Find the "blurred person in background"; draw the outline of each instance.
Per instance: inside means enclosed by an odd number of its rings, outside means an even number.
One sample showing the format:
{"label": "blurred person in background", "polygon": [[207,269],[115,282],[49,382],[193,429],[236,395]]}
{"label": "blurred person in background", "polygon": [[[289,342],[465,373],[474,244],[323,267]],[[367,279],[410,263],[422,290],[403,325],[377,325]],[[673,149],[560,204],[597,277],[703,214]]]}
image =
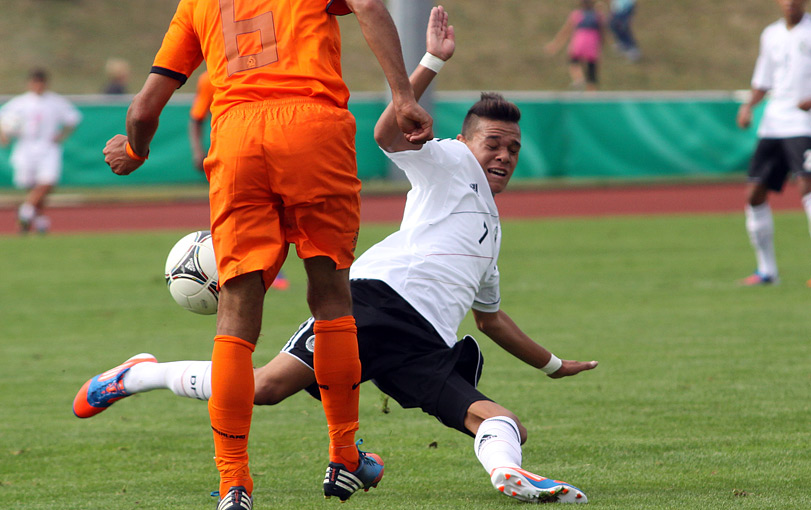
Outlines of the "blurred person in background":
{"label": "blurred person in background", "polygon": [[752,80],[749,100],[741,105],[737,117],[738,126],[745,129],[751,125],[754,107],[770,92],[770,98],[766,106],[757,132],[758,142],[750,162],[746,192],[745,225],[756,256],[757,268],[753,274],[740,282],[747,286],[774,284],[780,281],[774,245],[774,224],[768,197],[771,192],[781,192],[787,178],[792,174],[796,176],[802,203],[811,224],[811,112],[811,16],[805,12],[807,0],[776,0],[783,14],[782,18],[763,29],[760,41],[760,48]]}
{"label": "blurred person in background", "polygon": [[609,25],[616,42],[617,49],[624,54],[627,59],[633,62],[638,61],[642,57],[632,30],[632,23],[636,8],[636,0],[611,0],[610,8],[611,14]]}
{"label": "blurred person in background", "polygon": [[568,68],[572,89],[595,91],[598,87],[598,72],[604,39],[605,23],[605,17],[595,4],[595,0],[579,0],[580,7],[571,12],[564,24],[552,40],[544,46],[544,51],[551,56],[557,54],[568,41]]}
{"label": "blurred person in background", "polygon": [[7,145],[15,138],[10,160],[13,168],[15,186],[29,191],[19,208],[17,216],[20,233],[27,233],[33,228],[42,234],[50,229],[50,220],[44,213],[46,199],[60,180],[63,164],[63,142],[74,130],[81,120],[81,114],[73,104],[61,95],[48,90],[48,75],[44,69],[33,69],[29,75],[27,92],[13,98],[0,108],[0,144]]}
{"label": "blurred person in background", "polygon": [[106,61],[105,72],[108,80],[103,90],[104,94],[118,95],[128,93],[127,87],[130,77],[130,65],[126,60],[118,58],[111,58]]}
{"label": "blurred person in background", "polygon": [[214,89],[209,78],[207,70],[198,77],[194,100],[190,112],[189,128],[188,130],[189,140],[192,152],[192,162],[197,169],[202,172],[204,171],[203,163],[207,153],[203,140],[204,130],[204,123],[209,118],[210,108],[214,94]]}

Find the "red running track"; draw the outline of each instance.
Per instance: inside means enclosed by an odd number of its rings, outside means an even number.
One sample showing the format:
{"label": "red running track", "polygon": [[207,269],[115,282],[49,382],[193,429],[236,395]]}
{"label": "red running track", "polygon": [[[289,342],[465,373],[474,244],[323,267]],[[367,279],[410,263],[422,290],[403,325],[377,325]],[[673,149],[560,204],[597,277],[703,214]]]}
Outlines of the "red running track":
{"label": "red running track", "polygon": [[[575,217],[713,213],[743,212],[744,183],[715,183],[711,184],[661,185],[525,190],[506,192],[496,197],[501,218]],[[207,201],[179,201],[175,202],[146,202],[85,204],[50,208],[47,213],[52,219],[52,233],[92,232],[110,232],[143,229],[183,229],[194,230],[207,228],[209,211]],[[400,220],[405,200],[404,195],[371,195],[362,197],[362,222],[396,222]],[[789,186],[783,194],[772,196],[771,203],[774,210],[801,210],[800,200],[793,186]],[[16,209],[10,207],[0,209],[0,234],[16,233]]]}

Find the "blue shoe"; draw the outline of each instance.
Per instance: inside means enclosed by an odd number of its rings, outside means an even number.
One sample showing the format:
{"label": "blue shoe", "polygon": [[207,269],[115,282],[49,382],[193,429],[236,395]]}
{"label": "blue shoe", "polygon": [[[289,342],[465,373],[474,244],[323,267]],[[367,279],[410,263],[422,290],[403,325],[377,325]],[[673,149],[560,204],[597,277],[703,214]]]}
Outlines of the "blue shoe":
{"label": "blue shoe", "polygon": [[765,275],[757,271],[754,272],[754,273],[747,277],[739,281],[739,283],[744,286],[751,286],[770,285],[779,283],[779,279],[775,276]]}
{"label": "blue shoe", "polygon": [[[359,466],[355,471],[349,472],[343,464],[330,462],[327,468],[323,486],[326,500],[336,495],[342,502],[346,501],[352,494],[361,489],[368,492],[370,488],[376,487],[384,473],[384,461],[376,454],[359,450]],[[360,439],[357,444],[363,444]]]}
{"label": "blue shoe", "polygon": [[496,489],[506,495],[524,502],[533,503],[588,503],[588,498],[581,490],[568,483],[539,476],[519,468],[507,467],[493,469],[491,476],[491,481]]}
{"label": "blue shoe", "polygon": [[217,510],[252,510],[252,498],[248,493],[245,487],[241,486],[232,486],[227,493],[218,503]]}
{"label": "blue shoe", "polygon": [[157,359],[153,355],[146,353],[142,353],[130,358],[120,365],[94,377],[85,383],[78,392],[73,403],[73,413],[80,418],[88,418],[100,413],[118,400],[130,395],[123,387],[122,379],[125,373],[133,366],[139,363],[146,362],[156,363]]}

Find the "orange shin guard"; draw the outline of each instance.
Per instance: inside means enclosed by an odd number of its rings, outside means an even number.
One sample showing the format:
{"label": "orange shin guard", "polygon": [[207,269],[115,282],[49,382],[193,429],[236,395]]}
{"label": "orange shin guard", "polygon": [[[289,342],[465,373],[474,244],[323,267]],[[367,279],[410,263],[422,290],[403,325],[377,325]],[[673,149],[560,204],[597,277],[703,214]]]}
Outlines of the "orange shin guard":
{"label": "orange shin guard", "polygon": [[236,337],[219,335],[215,337],[212,359],[211,381],[212,393],[208,405],[214,440],[216,465],[220,473],[220,494],[224,496],[231,486],[244,486],[250,494],[253,489],[253,483],[248,466],[248,438],[250,430],[254,396],[254,378],[252,360],[254,345]]}
{"label": "orange shin guard", "polygon": [[314,357],[314,369],[321,396],[329,430],[330,442],[330,461],[344,464],[350,470],[354,471],[358,464],[358,452],[354,444],[356,432],[358,428],[358,388],[361,378],[361,366],[358,353],[357,330],[353,316],[348,316],[328,321],[319,320],[314,323],[315,342]]}

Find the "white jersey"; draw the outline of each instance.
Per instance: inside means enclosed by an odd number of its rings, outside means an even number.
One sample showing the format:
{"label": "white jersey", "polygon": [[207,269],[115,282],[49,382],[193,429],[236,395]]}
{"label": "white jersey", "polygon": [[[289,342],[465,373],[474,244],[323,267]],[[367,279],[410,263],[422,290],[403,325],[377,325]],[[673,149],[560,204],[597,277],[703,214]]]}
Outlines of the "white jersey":
{"label": "white jersey", "polygon": [[58,145],[54,141],[64,126],[73,127],[81,121],[81,114],[75,106],[62,96],[53,92],[47,91],[41,95],[30,92],[14,97],[0,108],[0,117],[11,116],[19,118],[19,125],[15,150],[24,150],[31,148],[43,150]]}
{"label": "white jersey", "polygon": [[765,28],[760,38],[760,50],[752,80],[752,88],[760,90],[769,90],[771,94],[758,130],[758,137],[763,138],[785,138],[801,136],[811,136],[811,114],[798,108],[800,101],[811,98],[811,15],[805,14],[799,24],[788,30],[784,19],[779,20]]}
{"label": "white jersey", "polygon": [[406,175],[412,186],[408,194],[400,229],[366,251],[351,266],[350,279],[375,279],[384,281],[429,321],[449,346],[455,345],[460,324],[471,307],[484,312],[498,312],[500,302],[499,277],[497,262],[500,246],[500,226],[497,208],[484,172],[476,159],[464,143],[448,139],[428,141],[420,150],[385,153]]}

